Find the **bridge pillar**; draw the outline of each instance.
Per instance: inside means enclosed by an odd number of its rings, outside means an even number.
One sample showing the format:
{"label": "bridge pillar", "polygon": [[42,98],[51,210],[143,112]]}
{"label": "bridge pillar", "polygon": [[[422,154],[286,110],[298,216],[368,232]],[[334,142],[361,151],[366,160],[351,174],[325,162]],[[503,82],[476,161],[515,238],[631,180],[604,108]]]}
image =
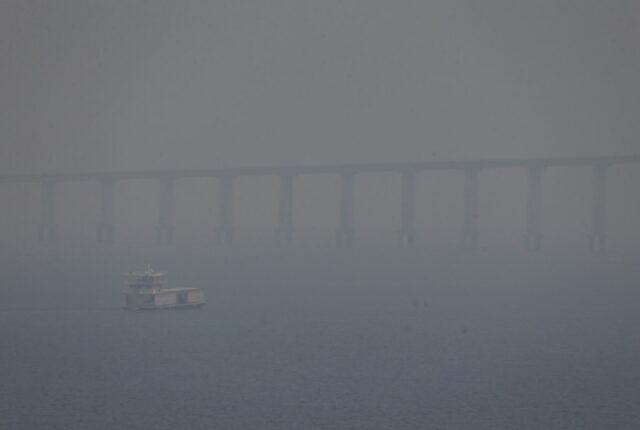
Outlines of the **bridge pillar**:
{"label": "bridge pillar", "polygon": [[112,180],[104,180],[100,182],[101,194],[101,206],[100,221],[97,228],[98,241],[102,243],[113,243],[115,235],[115,182]]}
{"label": "bridge pillar", "polygon": [[157,223],[156,230],[157,242],[161,244],[169,244],[173,243],[174,237],[175,227],[173,223],[173,198],[174,178],[164,178],[160,180],[160,198],[158,224]]}
{"label": "bridge pillar", "polygon": [[355,173],[342,173],[340,177],[340,224],[336,234],[338,246],[350,246],[354,243],[355,235],[354,206],[355,198]]}
{"label": "bridge pillar", "polygon": [[399,242],[400,246],[412,247],[415,241],[415,191],[416,187],[415,182],[415,172],[412,171],[402,172],[401,185],[401,224],[399,234]]}
{"label": "bridge pillar", "polygon": [[478,216],[479,218],[478,203],[479,199],[478,194],[478,183],[479,169],[475,168],[469,168],[464,171],[464,227],[462,237],[462,244],[464,248],[471,249],[476,249],[478,245]]}
{"label": "bridge pillar", "polygon": [[55,194],[56,182],[51,180],[44,180],[41,184],[41,223],[39,229],[39,242],[52,243],[56,242],[57,236],[57,226],[55,223]]}
{"label": "bridge pillar", "polygon": [[234,231],[232,214],[233,212],[233,193],[234,177],[230,176],[225,176],[221,178],[221,201],[219,223],[217,230],[217,239],[219,243],[231,244],[233,240]]}
{"label": "bridge pillar", "polygon": [[606,245],[606,172],[607,166],[603,165],[596,165],[593,167],[592,188],[593,195],[592,200],[592,231],[590,239],[590,251],[600,253],[605,251]]}
{"label": "bridge pillar", "polygon": [[543,168],[540,166],[533,166],[528,168],[528,176],[527,183],[528,187],[527,202],[527,216],[526,220],[527,224],[525,235],[525,249],[535,251],[540,249],[542,237],[540,217],[541,195],[541,186],[542,172]]}
{"label": "bridge pillar", "polygon": [[277,243],[284,243],[289,244],[293,238],[293,176],[289,174],[280,176],[279,212],[279,224],[275,231],[275,239]]}

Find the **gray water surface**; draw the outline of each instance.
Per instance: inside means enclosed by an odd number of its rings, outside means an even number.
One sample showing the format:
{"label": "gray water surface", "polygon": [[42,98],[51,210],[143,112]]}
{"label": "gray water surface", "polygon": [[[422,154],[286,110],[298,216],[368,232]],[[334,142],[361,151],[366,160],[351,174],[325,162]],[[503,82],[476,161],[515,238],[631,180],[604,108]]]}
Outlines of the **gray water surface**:
{"label": "gray water surface", "polygon": [[0,429],[549,429],[636,429],[640,424],[640,286],[633,285],[635,272],[621,273],[619,265],[579,268],[569,264],[529,263],[497,272],[490,260],[475,264],[398,267],[330,265],[288,271],[265,265],[230,265],[215,275],[203,267],[185,271],[194,285],[206,289],[210,303],[200,311],[122,312],[118,276],[70,266],[37,273],[4,273],[0,319]]}

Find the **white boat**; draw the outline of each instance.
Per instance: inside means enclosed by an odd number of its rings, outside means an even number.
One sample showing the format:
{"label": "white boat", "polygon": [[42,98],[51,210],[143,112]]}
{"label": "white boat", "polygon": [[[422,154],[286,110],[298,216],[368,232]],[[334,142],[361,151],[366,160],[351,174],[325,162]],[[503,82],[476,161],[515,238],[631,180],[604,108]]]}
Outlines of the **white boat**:
{"label": "white boat", "polygon": [[163,272],[154,271],[149,265],[146,270],[142,272],[129,272],[127,275],[127,287],[124,292],[125,296],[124,310],[148,310],[182,308],[194,308],[203,306],[206,302],[204,293],[201,289],[195,288],[167,288],[167,274]]}

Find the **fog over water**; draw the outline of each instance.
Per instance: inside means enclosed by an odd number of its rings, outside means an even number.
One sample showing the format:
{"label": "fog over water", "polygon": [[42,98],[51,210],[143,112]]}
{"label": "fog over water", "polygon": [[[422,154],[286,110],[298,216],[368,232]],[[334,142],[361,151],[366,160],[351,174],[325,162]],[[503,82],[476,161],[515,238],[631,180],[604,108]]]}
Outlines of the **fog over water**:
{"label": "fog over water", "polygon": [[[484,169],[479,173],[479,246],[462,250],[465,178],[462,171],[423,171],[415,175],[415,246],[402,248],[396,243],[402,223],[402,171],[356,173],[354,207],[355,241],[352,247],[336,247],[336,233],[341,221],[341,182],[338,174],[301,175],[293,177],[293,242],[274,244],[274,231],[281,221],[281,179],[277,176],[236,177],[232,193],[233,244],[216,243],[216,229],[224,222],[220,178],[180,178],[174,182],[169,222],[175,227],[173,244],[156,244],[157,224],[164,222],[162,183],[156,179],[118,180],[114,186],[114,206],[106,208],[98,181],[59,182],[48,198],[41,181],[7,182],[7,175],[235,167],[627,155],[640,154],[640,49],[640,3],[632,1],[462,1],[294,0],[184,1],[8,0],[0,3],[0,410],[0,430],[81,429],[637,429],[640,425],[639,315],[640,297],[640,164],[616,165],[606,169],[604,225],[607,253],[589,253],[590,236],[596,230],[598,183],[592,165],[546,168],[541,171],[540,227],[543,247],[537,252],[524,251],[529,184],[526,168]],[[122,308],[123,273],[149,265],[168,272],[171,286],[204,288],[209,302],[200,310],[127,313]],[[97,243],[97,226],[112,209],[115,243]],[[38,242],[38,233],[54,224],[57,241]]]}
{"label": "fog over water", "polygon": [[[637,393],[640,388],[637,358],[640,353],[637,330],[640,295],[636,282],[640,270],[634,260],[614,256],[607,258],[446,254],[379,252],[364,256],[346,252],[330,255],[317,251],[206,254],[184,249],[175,252],[117,249],[117,255],[86,256],[71,266],[37,260],[37,267],[21,265],[3,269],[0,320],[2,347],[2,405],[3,429],[87,428],[176,429],[312,428],[377,429],[393,428],[532,429],[635,428],[640,419]],[[191,311],[122,312],[119,273],[150,259],[169,269],[174,284],[204,287],[210,301],[204,309]]]}

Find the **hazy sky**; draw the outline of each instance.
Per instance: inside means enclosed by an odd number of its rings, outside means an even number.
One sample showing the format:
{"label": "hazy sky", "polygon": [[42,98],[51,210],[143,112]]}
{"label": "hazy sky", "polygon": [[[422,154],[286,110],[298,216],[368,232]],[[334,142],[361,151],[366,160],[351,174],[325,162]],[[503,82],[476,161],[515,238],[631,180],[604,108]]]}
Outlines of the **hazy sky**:
{"label": "hazy sky", "polygon": [[638,152],[640,102],[639,1],[564,0],[406,1],[283,0],[187,1],[3,0],[0,5],[0,109],[1,165],[3,172],[244,165],[432,159],[488,158]]}

